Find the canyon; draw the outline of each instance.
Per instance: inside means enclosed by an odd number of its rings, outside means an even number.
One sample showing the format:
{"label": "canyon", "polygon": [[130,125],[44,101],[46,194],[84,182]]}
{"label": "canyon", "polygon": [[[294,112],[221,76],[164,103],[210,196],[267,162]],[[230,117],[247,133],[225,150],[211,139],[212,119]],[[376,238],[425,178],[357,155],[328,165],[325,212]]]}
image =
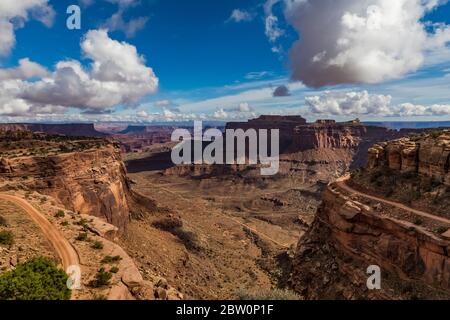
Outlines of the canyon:
{"label": "canyon", "polygon": [[[246,122],[233,122],[225,125],[223,129],[280,129],[280,173],[271,177],[260,176],[259,165],[175,165],[170,161],[171,131],[177,126],[137,127],[85,125],[0,125],[0,192],[16,194],[32,203],[71,241],[82,257],[81,263],[90,279],[100,265],[101,255],[90,248],[88,242],[73,241],[85,229],[91,239],[103,242],[111,256],[118,254],[124,258],[119,268],[134,270],[131,280],[120,270],[109,289],[100,293],[112,299],[229,299],[281,295],[286,298],[303,299],[382,299],[447,298],[449,278],[448,251],[448,197],[449,133],[426,129],[410,129],[394,130],[379,126],[368,126],[359,121],[339,122],[322,119],[310,124],[300,116],[263,116]],[[383,289],[371,291],[366,288],[367,267],[374,264],[382,267]],[[94,298],[99,294],[95,289],[78,293],[77,298]],[[55,257],[47,243],[40,243],[46,256]],[[56,218],[53,213],[59,210],[66,211],[66,219]],[[404,198],[410,191],[421,194],[417,199]],[[3,261],[12,261],[21,255],[14,253]],[[0,203],[0,207],[11,211],[9,203]],[[341,180],[348,172],[352,172],[351,179]],[[33,253],[26,248],[26,257]],[[12,221],[19,219],[13,214]]]}
{"label": "canyon", "polygon": [[[424,133],[417,136],[387,142],[376,145],[368,151],[369,155],[368,167],[352,174],[352,178],[340,179],[329,184],[324,191],[321,204],[311,228],[298,244],[291,281],[292,288],[308,299],[448,299],[450,295],[450,220],[440,217],[438,212],[431,206],[416,206],[410,202],[404,204],[391,194],[387,195],[384,191],[393,183],[380,179],[380,167],[387,178],[411,172],[420,174],[427,178],[438,179],[433,189],[444,189],[443,197],[447,202],[450,197],[445,188],[447,170],[448,146],[448,131],[438,131],[430,134]],[[366,271],[371,264],[381,267],[383,283],[381,290],[369,290],[366,285],[367,276]],[[409,179],[409,183],[418,183],[420,180],[415,175],[405,175],[402,179]],[[402,180],[398,187],[406,189],[408,184],[407,180]],[[376,180],[372,178],[372,185],[378,184],[378,188],[371,187],[370,178],[375,173]],[[421,201],[428,198],[428,193],[421,194]],[[429,194],[437,191],[428,189]],[[448,206],[444,210],[448,213]]]}

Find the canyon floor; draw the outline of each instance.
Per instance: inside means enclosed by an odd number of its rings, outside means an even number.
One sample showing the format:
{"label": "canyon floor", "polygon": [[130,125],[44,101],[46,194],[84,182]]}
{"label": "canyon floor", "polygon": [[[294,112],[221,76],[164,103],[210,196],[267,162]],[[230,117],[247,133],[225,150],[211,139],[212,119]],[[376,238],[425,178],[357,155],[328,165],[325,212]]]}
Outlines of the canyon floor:
{"label": "canyon floor", "polygon": [[[196,178],[188,175],[170,174],[151,165],[151,161],[144,159],[150,166],[143,168],[132,155],[127,163],[134,190],[154,200],[160,210],[149,216],[132,220],[121,240],[121,244],[135,260],[145,275],[147,271],[159,274],[165,278],[188,298],[199,299],[234,299],[242,295],[285,287],[290,274],[291,260],[297,242],[312,220],[321,195],[314,186],[300,188],[282,187],[283,183],[246,182],[241,179],[229,179],[222,177]],[[181,220],[184,225],[177,232],[158,227],[168,215]]]}

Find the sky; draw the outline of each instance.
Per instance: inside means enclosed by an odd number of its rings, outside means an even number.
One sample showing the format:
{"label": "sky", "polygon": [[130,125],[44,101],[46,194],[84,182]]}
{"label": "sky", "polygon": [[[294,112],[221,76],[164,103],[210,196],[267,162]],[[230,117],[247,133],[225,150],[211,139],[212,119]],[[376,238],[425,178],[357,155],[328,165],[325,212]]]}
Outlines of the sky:
{"label": "sky", "polygon": [[[231,121],[245,120],[264,114],[300,115],[311,121],[320,118],[343,120],[358,118],[368,121],[450,121],[450,3],[444,0],[190,0],[1,0],[0,5],[0,122],[115,122],[146,123],[166,121],[205,120]],[[69,29],[66,21],[73,16],[66,11],[72,4],[80,8],[80,29]]]}

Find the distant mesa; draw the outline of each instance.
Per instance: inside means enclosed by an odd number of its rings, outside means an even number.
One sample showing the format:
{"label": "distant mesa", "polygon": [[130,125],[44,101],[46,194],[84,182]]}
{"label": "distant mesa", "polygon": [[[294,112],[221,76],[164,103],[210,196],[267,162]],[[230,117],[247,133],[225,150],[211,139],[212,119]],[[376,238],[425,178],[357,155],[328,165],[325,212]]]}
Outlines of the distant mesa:
{"label": "distant mesa", "polygon": [[95,129],[94,124],[0,124],[0,131],[25,131],[38,132],[55,135],[64,135],[73,137],[77,136],[96,137],[106,137],[107,134],[100,132]]}

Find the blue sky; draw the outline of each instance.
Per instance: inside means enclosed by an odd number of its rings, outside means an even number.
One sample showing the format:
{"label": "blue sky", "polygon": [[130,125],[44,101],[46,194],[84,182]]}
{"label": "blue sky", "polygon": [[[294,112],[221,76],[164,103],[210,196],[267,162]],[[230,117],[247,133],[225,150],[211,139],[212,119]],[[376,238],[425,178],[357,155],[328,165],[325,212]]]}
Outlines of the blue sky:
{"label": "blue sky", "polygon": [[[394,11],[380,0],[363,0],[357,5],[349,6],[353,1],[336,0],[336,12],[343,11],[335,29],[323,14],[329,7],[329,0],[315,0],[316,11],[302,6],[308,0],[296,0],[298,6],[292,9],[282,0],[230,0],[222,1],[200,0],[185,1],[175,0],[93,0],[83,3],[73,0],[31,0],[37,2],[36,7],[51,6],[54,16],[51,23],[43,24],[33,13],[36,8],[31,5],[25,18],[18,10],[19,24],[13,13],[3,18],[13,23],[15,42],[7,54],[0,55],[0,72],[17,68],[19,61],[26,58],[48,70],[47,74],[19,80],[20,90],[8,91],[12,101],[0,100],[6,106],[1,114],[5,121],[25,120],[31,111],[38,115],[33,117],[42,121],[61,119],[146,122],[166,120],[206,119],[229,120],[247,119],[262,114],[301,114],[310,119],[329,117],[340,119],[362,118],[366,120],[450,120],[450,27],[450,4],[433,5],[430,0],[430,8],[422,7],[419,0],[400,0],[406,4],[401,13],[414,15],[420,10],[420,18],[404,20],[393,17],[388,29],[381,21],[368,19],[372,8],[378,6],[375,17]],[[60,61],[79,61],[86,71],[92,68],[94,52],[85,53],[81,45],[89,31],[109,28],[108,40],[135,46],[138,56],[146,57],[141,66],[144,73],[150,67],[155,75],[145,80],[158,79],[158,86],[145,88],[137,93],[128,90],[115,100],[104,103],[80,100],[72,93],[74,104],[63,99],[54,105],[41,95],[53,95],[61,76],[52,75]],[[82,30],[68,30],[66,26],[66,8],[73,3],[81,6]],[[404,31],[404,27],[409,28],[424,27],[426,40]],[[352,26],[340,26],[345,17],[349,23],[360,23],[367,13],[367,23],[355,32]],[[317,59],[324,65],[340,61],[339,70],[322,68],[310,62]],[[128,25],[140,19],[145,22],[134,32],[127,32]],[[288,93],[274,98],[274,91],[281,86],[286,86]],[[336,49],[336,44],[343,38],[350,42],[345,49]],[[110,18],[120,12],[121,24],[113,25]],[[393,29],[391,46],[381,40]],[[368,27],[373,22],[380,23],[379,35]],[[23,104],[22,112],[10,111],[14,103]],[[306,40],[297,50],[292,48],[303,35]],[[364,44],[366,37],[373,37],[381,42]],[[267,26],[269,17],[276,17],[276,25]],[[327,23],[333,35],[320,31]],[[99,76],[89,71],[90,81],[97,81]],[[303,59],[306,52],[315,52],[311,59]],[[382,57],[376,53],[370,61],[368,55],[384,50]],[[48,82],[57,83],[50,89],[45,87]],[[38,82],[47,77],[51,79],[38,86]],[[309,19],[298,20],[308,11]],[[92,35],[91,41],[101,38],[106,41],[104,37]],[[419,48],[410,43],[423,41]],[[396,37],[405,43],[399,48]],[[273,36],[271,32],[279,30],[281,34]],[[108,65],[108,59],[100,59],[104,65]],[[408,2],[417,2],[417,6],[410,6]],[[361,2],[367,3],[366,7],[359,7]],[[324,73],[331,76],[323,80]],[[363,52],[367,46],[367,56]]]}

